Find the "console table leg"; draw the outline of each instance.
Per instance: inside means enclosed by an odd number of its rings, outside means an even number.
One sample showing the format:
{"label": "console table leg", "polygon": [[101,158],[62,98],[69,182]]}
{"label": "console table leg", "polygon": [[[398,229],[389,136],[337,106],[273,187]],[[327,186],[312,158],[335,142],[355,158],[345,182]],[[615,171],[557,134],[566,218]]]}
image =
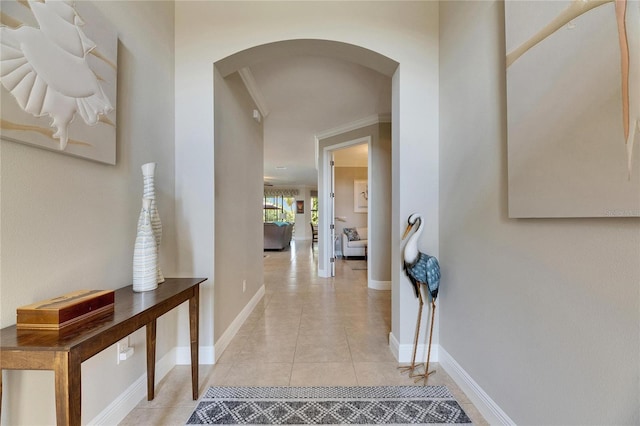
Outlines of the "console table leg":
{"label": "console table leg", "polygon": [[190,341],[191,343],[190,348],[191,356],[192,392],[193,400],[198,400],[198,385],[199,375],[198,371],[199,367],[199,353],[198,355],[199,347],[199,286],[194,286],[194,296],[189,299],[190,334]]}
{"label": "console table leg", "polygon": [[81,426],[81,361],[77,353],[71,352],[57,352],[54,357],[55,384],[56,416],[58,425]]}
{"label": "console table leg", "polygon": [[155,370],[156,348],[156,320],[154,319],[146,325],[146,338],[147,360],[147,383],[148,393],[147,397],[148,401],[153,400],[155,395]]}

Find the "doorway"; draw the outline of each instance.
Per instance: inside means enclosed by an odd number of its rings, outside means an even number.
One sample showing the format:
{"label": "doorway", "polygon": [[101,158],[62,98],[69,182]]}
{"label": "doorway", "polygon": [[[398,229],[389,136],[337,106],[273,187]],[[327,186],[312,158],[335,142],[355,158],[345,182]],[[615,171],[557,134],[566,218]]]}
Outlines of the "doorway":
{"label": "doorway", "polygon": [[[320,237],[325,243],[321,241],[319,245],[325,256],[319,256],[319,275],[325,277],[331,276],[332,268],[331,258],[335,258],[335,240],[332,236],[332,231],[337,231],[338,237],[342,239],[340,234],[345,227],[366,227],[367,241],[366,253],[367,261],[368,288],[388,291],[391,287],[391,216],[392,212],[391,195],[391,124],[387,117],[375,117],[369,125],[324,138],[318,137],[319,165],[319,192],[321,212],[325,219],[320,221]],[[331,163],[336,153],[344,149],[363,145],[367,146],[366,179],[353,179],[348,183],[346,209],[352,209],[350,214],[334,213],[332,193],[337,194],[332,181],[335,171]],[[362,217],[363,213],[356,198],[362,191],[355,192],[357,181],[365,187],[368,192],[366,219]]]}
{"label": "doorway", "polygon": [[[370,176],[370,163],[369,154],[372,137],[368,136],[363,138],[356,139],[324,147],[326,170],[325,175],[328,179],[327,191],[320,195],[326,201],[327,207],[325,212],[329,224],[324,235],[330,243],[325,245],[329,261],[330,276],[335,276],[335,263],[338,259],[356,256],[366,258],[368,249],[367,232],[369,225],[368,201],[369,197],[368,183]],[[354,243],[352,251],[344,241],[345,229],[349,233]],[[361,246],[356,250],[355,245]],[[355,235],[359,229],[360,233]]]}

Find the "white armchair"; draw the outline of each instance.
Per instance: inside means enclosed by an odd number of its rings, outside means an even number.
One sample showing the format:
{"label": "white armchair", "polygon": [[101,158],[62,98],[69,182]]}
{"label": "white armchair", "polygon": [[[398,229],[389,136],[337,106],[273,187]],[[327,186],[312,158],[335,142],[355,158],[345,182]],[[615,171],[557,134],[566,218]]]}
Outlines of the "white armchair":
{"label": "white armchair", "polygon": [[363,257],[367,255],[368,233],[368,228],[364,227],[358,228],[344,228],[350,230],[355,229],[357,232],[357,237],[353,238],[356,234],[352,233],[351,240],[347,232],[342,232],[342,254],[344,258],[353,257]]}

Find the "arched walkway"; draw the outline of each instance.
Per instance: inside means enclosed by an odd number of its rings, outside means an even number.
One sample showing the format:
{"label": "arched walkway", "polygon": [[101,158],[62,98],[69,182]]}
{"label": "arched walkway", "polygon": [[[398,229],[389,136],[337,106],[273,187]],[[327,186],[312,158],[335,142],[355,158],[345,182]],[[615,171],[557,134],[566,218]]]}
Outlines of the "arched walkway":
{"label": "arched walkway", "polygon": [[[312,39],[277,41],[241,51],[215,62],[214,66],[221,79],[216,77],[216,85],[222,86],[222,79],[229,78],[236,72],[245,73],[252,67],[267,61],[272,62],[298,55],[328,57],[342,61],[347,61],[373,70],[388,77],[392,77],[398,68],[397,62],[383,55],[362,47],[336,41]],[[376,218],[375,222],[376,226],[370,233],[369,255],[370,263],[376,268],[369,273],[376,283],[390,283],[390,248],[391,208],[388,201],[391,197],[391,164],[390,151],[391,141],[389,135],[381,139],[378,135],[379,131],[376,126],[373,139],[374,157],[372,170],[377,169],[376,178],[370,184],[371,190],[378,198],[372,197],[369,215]],[[318,190],[321,210],[319,228],[318,260],[320,276],[326,276],[330,259],[328,231],[331,215],[326,213],[326,197],[322,198],[328,189],[324,180],[323,158],[318,158],[317,163],[319,170]],[[237,262],[237,258],[227,250],[217,250],[215,261],[216,281],[233,280],[240,268],[247,268],[247,261]],[[224,111],[215,117],[214,125],[216,129],[228,126],[227,106],[219,105],[216,99],[216,111]],[[229,238],[228,222],[217,222],[214,234]],[[220,207],[216,207],[215,216],[229,216],[228,199],[221,199]],[[220,157],[216,148],[216,165],[223,166],[234,159]],[[214,297],[214,311],[219,308],[218,303],[226,303],[223,297]],[[223,93],[225,89],[214,85],[214,92]],[[222,141],[217,135],[214,144],[218,144]],[[316,146],[316,155],[320,156],[320,149]],[[219,131],[216,135],[231,133]],[[386,144],[384,148],[379,148],[378,144]],[[220,188],[220,184],[216,184],[216,193]],[[387,160],[378,159],[382,154]],[[243,76],[244,85],[249,85]],[[224,153],[229,150],[219,150]],[[237,185],[237,178],[233,185]]]}
{"label": "arched walkway", "polygon": [[[411,287],[401,268],[400,238],[407,216],[416,211],[421,212],[429,226],[423,235],[421,249],[438,256],[439,205],[439,98],[438,2],[398,2],[377,3],[375,9],[365,2],[254,2],[177,2],[175,9],[175,165],[177,248],[176,268],[183,274],[214,278],[201,289],[201,338],[203,362],[211,362],[216,353],[228,344],[235,331],[233,325],[259,290],[248,282],[246,294],[242,292],[242,276],[229,280],[216,280],[214,261],[216,250],[227,249],[224,245],[216,249],[215,221],[234,218],[215,218],[215,181],[220,172],[214,164],[214,141],[216,132],[214,104],[219,95],[214,89],[215,77],[249,62],[233,64],[226,70],[213,66],[224,59],[260,46],[309,40],[320,45],[319,50],[335,51],[335,42],[347,49],[343,56],[360,61],[359,55],[369,52],[387,58],[392,65],[383,73],[392,74],[392,199],[388,200],[392,207],[391,232],[392,329],[390,340],[394,354],[401,360],[410,358],[417,307]],[[238,235],[239,239],[256,239],[255,235]],[[376,60],[366,66],[380,67]],[[189,337],[180,335],[181,343]]]}

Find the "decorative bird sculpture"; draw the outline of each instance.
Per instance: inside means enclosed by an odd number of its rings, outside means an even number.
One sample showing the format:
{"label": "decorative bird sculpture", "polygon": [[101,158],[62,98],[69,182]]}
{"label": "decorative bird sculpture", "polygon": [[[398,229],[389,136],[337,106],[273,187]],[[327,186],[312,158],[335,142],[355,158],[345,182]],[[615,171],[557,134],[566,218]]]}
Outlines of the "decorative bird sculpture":
{"label": "decorative bird sculpture", "polygon": [[413,372],[416,367],[415,361],[421,321],[423,304],[421,285],[426,285],[429,291],[431,298],[431,320],[427,356],[424,375],[414,375],[419,377],[416,381],[423,379],[426,384],[428,376],[434,372],[429,372],[430,354],[436,305],[435,302],[438,294],[440,279],[440,270],[438,260],[434,257],[418,251],[417,243],[420,236],[422,234],[424,225],[420,214],[414,213],[408,219],[408,225],[403,236],[403,240],[408,235],[416,224],[418,225],[416,232],[410,236],[404,248],[403,256],[404,258],[404,270],[413,285],[416,296],[419,301],[419,307],[413,353],[412,358],[411,365],[402,369],[409,372],[410,377],[414,377]]}

